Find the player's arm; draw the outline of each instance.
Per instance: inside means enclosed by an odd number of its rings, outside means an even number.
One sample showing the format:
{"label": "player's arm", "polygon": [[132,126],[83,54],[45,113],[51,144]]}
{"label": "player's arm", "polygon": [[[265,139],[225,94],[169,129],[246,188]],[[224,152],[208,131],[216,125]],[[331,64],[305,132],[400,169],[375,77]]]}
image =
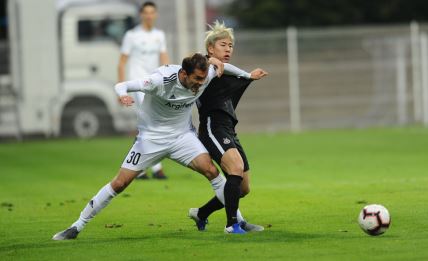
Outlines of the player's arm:
{"label": "player's arm", "polygon": [[118,70],[118,82],[122,82],[125,81],[126,77],[125,76],[125,70],[129,55],[121,54],[119,59]]}
{"label": "player's arm", "polygon": [[125,81],[126,77],[126,73],[125,71],[129,56],[133,47],[132,46],[132,37],[130,31],[127,31],[123,39],[121,46],[120,52],[121,54],[119,59],[118,70],[118,82],[122,82]]}
{"label": "player's arm", "polygon": [[163,88],[163,77],[159,74],[156,73],[142,79],[123,82],[117,83],[114,88],[119,98],[120,103],[126,106],[131,106],[134,102],[133,98],[127,94],[130,92],[142,92],[146,94],[157,95],[161,95]]}
{"label": "player's arm", "polygon": [[226,63],[224,65],[224,73],[230,75],[236,76],[238,77],[242,77],[247,79],[258,80],[269,74],[267,72],[259,68],[256,69],[249,73],[233,65]]}
{"label": "player's arm", "polygon": [[218,59],[213,57],[209,57],[208,60],[209,64],[212,65],[212,66],[214,70],[211,71],[213,71],[217,74],[215,76],[214,74],[209,78],[214,78],[216,76],[220,78],[224,71],[224,63],[222,62]]}
{"label": "player's arm", "polygon": [[160,64],[162,65],[166,65],[170,63],[168,54],[166,53],[168,52],[161,52],[160,55]]}
{"label": "player's arm", "polygon": [[170,63],[169,57],[167,51],[166,38],[164,32],[162,31],[160,35],[160,57],[159,55],[160,60],[160,64],[162,65],[166,65]]}

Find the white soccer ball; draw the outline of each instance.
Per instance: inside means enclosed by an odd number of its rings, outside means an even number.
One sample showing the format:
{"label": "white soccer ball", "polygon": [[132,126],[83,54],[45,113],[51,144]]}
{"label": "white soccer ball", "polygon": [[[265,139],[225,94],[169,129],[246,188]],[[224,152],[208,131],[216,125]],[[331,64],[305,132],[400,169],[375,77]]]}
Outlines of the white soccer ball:
{"label": "white soccer ball", "polygon": [[361,211],[359,215],[358,220],[360,226],[363,231],[370,235],[375,236],[383,234],[389,227],[391,222],[391,218],[389,212],[384,206],[376,204],[372,204],[364,207]]}

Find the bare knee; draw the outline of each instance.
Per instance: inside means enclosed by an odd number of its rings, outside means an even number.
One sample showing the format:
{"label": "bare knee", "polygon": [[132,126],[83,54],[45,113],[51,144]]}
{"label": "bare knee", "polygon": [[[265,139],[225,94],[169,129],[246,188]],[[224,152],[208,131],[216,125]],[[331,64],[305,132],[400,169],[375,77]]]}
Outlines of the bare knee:
{"label": "bare knee", "polygon": [[119,172],[119,173],[110,183],[112,188],[116,193],[120,193],[127,188],[127,187],[133,180],[138,173],[134,171],[121,169]]}
{"label": "bare knee", "polygon": [[219,175],[219,171],[218,170],[213,163],[208,153],[203,153],[195,158],[188,166],[189,167],[194,170],[203,175],[209,180],[211,180],[215,178]]}
{"label": "bare knee", "polygon": [[222,156],[221,161],[221,168],[227,173],[231,175],[237,175],[243,177],[244,171],[244,164],[242,158],[237,150],[238,149],[230,149]]}
{"label": "bare knee", "polygon": [[121,193],[129,184],[128,182],[128,184],[124,181],[119,179],[115,179],[111,182],[111,186],[113,190],[117,193]]}
{"label": "bare knee", "polygon": [[211,180],[215,178],[219,175],[219,171],[218,170],[215,166],[214,164],[210,163],[209,165],[208,163],[204,171],[205,178],[206,176],[208,180]]}

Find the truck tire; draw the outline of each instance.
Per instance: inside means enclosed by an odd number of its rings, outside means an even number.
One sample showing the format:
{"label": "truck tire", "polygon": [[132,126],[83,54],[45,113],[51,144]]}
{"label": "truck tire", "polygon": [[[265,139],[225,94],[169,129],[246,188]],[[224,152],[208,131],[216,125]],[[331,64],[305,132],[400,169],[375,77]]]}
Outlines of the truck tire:
{"label": "truck tire", "polygon": [[82,138],[89,138],[102,135],[112,134],[113,132],[112,119],[104,105],[100,104],[83,104],[79,103],[66,107],[62,116],[61,133],[62,135]]}

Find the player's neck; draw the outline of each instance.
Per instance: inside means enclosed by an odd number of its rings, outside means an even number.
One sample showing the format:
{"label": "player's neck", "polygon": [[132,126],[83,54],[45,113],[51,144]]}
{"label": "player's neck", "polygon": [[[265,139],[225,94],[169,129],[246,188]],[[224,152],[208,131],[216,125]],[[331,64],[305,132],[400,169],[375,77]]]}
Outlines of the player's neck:
{"label": "player's neck", "polygon": [[145,23],[141,24],[142,29],[145,31],[150,31],[155,27],[153,25],[143,24]]}

